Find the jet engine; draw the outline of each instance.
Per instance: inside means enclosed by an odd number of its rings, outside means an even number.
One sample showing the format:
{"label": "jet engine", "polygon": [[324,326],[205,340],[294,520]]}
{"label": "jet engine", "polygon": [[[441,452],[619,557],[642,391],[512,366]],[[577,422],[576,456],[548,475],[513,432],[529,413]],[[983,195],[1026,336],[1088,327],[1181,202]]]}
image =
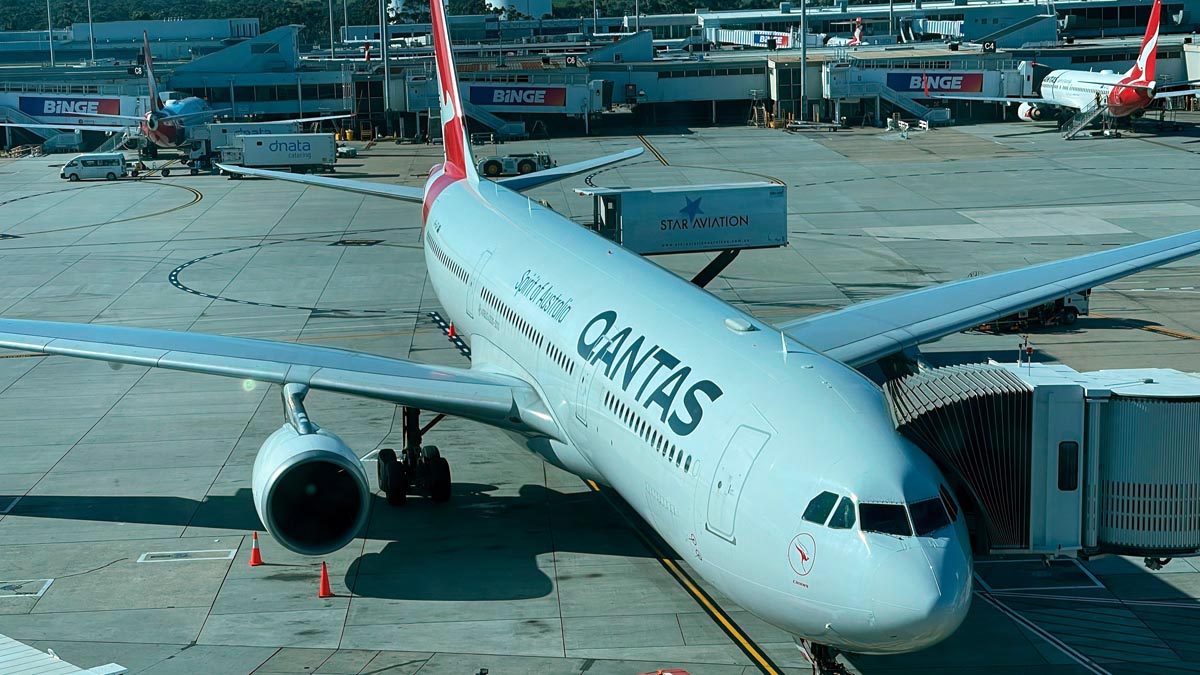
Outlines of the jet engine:
{"label": "jet engine", "polygon": [[1034,104],[1028,103],[1021,103],[1018,108],[1017,114],[1020,119],[1026,121],[1040,121],[1043,117],[1043,110]]}
{"label": "jet engine", "polygon": [[293,424],[287,423],[269,437],[259,449],[252,472],[253,499],[258,515],[268,531],[287,549],[306,555],[323,555],[340,549],[352,540],[367,520],[370,491],[369,482],[359,458],[338,436],[310,424],[299,426],[312,433],[300,433]]}
{"label": "jet engine", "polygon": [[151,112],[146,114],[146,120],[147,128],[152,131],[156,131],[160,125],[160,121],[161,115],[154,112]]}

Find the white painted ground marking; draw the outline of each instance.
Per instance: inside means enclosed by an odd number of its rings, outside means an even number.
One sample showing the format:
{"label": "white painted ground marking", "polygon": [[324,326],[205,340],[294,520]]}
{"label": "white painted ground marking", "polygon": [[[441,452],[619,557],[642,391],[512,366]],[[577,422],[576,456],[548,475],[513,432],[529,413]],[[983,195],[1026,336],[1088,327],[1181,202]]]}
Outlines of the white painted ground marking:
{"label": "white painted ground marking", "polygon": [[154,552],[145,552],[138,558],[137,563],[148,563],[209,560],[232,560],[236,554],[236,549],[216,549],[212,550],[180,551]]}
{"label": "white painted ground marking", "polygon": [[0,581],[0,598],[15,597],[41,597],[48,590],[54,579],[33,579],[31,580],[22,580]]}

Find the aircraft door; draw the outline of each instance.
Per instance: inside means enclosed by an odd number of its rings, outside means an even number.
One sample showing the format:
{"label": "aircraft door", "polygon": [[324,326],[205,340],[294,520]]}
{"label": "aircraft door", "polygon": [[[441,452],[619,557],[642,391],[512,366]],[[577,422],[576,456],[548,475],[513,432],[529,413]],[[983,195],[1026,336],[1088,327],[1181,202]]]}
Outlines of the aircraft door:
{"label": "aircraft door", "polygon": [[769,433],[742,424],[737,429],[721,456],[710,486],[707,512],[706,527],[709,531],[735,544],[735,523],[738,506],[743,488],[751,468],[770,437]]}
{"label": "aircraft door", "polygon": [[[597,372],[603,367],[598,359],[593,359],[593,361],[582,369],[577,387],[575,406],[575,413],[578,420],[584,427],[588,426],[588,409],[591,388]],[[598,343],[592,354],[598,354],[606,350],[611,340],[611,336]]]}
{"label": "aircraft door", "polygon": [[482,274],[493,253],[491,250],[486,250],[481,254],[480,258],[471,274],[466,296],[466,305],[465,309],[468,316],[474,318],[476,313],[476,309],[480,298],[480,292],[482,281]]}

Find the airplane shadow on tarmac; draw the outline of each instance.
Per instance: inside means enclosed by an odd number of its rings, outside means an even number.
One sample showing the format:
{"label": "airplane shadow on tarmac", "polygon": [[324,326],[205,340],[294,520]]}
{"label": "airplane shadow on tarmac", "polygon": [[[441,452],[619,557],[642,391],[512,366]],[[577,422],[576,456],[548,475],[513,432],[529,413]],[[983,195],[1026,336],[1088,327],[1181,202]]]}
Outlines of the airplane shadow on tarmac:
{"label": "airplane shadow on tarmac", "polygon": [[[555,592],[555,581],[545,572],[570,559],[618,563],[654,557],[605,497],[590,490],[562,492],[536,485],[499,487],[483,484],[455,483],[450,503],[436,505],[421,495],[410,495],[406,506],[391,506],[379,492],[371,495],[371,514],[365,530],[366,552],[352,562],[345,574],[346,585],[359,596],[391,599],[445,601],[488,601],[542,598]],[[211,496],[202,500],[165,496],[90,496],[34,495],[23,497],[10,512],[10,516],[232,530],[265,531],[254,509],[251,490],[244,487],[231,496]],[[577,573],[584,576],[601,568],[593,566]]]}

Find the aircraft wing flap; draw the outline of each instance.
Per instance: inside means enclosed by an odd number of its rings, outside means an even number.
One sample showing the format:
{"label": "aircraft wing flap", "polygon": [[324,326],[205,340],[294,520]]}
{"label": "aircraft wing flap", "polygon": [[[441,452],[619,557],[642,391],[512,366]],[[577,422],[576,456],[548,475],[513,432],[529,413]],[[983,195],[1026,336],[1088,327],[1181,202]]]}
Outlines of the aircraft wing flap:
{"label": "aircraft wing flap", "polygon": [[424,200],[424,190],[421,188],[366,181],[319,176],[261,169],[257,169],[217,163],[220,170],[236,174],[268,178],[284,181],[394,199],[419,203]]}
{"label": "aircraft wing flap", "polygon": [[853,366],[865,365],[905,349],[1026,309],[1151,268],[1200,253],[1200,230],[1072,258],[929,287],[849,306],[839,310],[782,324],[780,328],[784,333],[810,347]]}
{"label": "aircraft wing flap", "polygon": [[442,366],[317,346],[195,333],[99,325],[0,319],[0,348],[215,375],[277,384],[298,383],[317,389],[365,397],[467,418],[523,433],[557,436],[557,427],[547,415],[539,395],[526,381],[504,374]]}

